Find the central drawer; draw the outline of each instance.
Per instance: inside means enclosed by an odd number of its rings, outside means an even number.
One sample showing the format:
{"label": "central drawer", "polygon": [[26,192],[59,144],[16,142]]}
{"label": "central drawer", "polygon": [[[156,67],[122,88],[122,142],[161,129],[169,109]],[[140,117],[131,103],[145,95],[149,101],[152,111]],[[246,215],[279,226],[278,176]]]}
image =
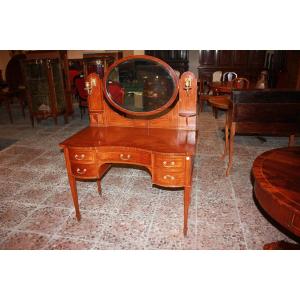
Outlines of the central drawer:
{"label": "central drawer", "polygon": [[145,165],[151,165],[151,154],[148,152],[144,151],[118,150],[119,151],[98,152],[96,155],[97,159],[99,159],[102,161],[122,163],[135,163]]}

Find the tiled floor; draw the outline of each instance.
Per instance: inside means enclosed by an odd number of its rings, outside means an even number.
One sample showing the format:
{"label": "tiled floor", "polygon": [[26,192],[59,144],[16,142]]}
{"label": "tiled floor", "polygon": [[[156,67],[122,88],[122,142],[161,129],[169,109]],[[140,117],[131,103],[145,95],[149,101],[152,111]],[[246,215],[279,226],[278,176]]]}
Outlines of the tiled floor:
{"label": "tiled floor", "polygon": [[52,120],[43,121],[34,128],[31,127],[28,117],[24,120],[20,114],[17,104],[13,111],[15,123],[10,125],[5,109],[0,106],[0,138],[17,139],[16,143],[0,152],[0,249],[261,249],[265,243],[289,238],[275,228],[260,212],[253,201],[250,173],[252,163],[255,157],[266,150],[287,145],[287,138],[267,137],[267,142],[263,143],[254,137],[237,137],[235,141],[234,166],[230,177],[225,177],[226,162],[220,159],[223,148],[223,134],[221,130],[224,124],[224,115],[215,120],[209,110],[199,114],[199,138],[194,173],[192,199],[190,209],[188,238],[184,238],[182,233],[183,213],[183,190],[169,190],[152,187],[150,175],[146,171],[136,168],[114,167],[105,176],[102,183],[103,195],[98,196],[96,182],[78,182],[78,188],[82,218],[80,222],[76,221],[66,173],[63,155],[57,144],[88,124],[87,115],[81,121],[78,112],[68,125],[64,125],[61,117],[56,127]]}

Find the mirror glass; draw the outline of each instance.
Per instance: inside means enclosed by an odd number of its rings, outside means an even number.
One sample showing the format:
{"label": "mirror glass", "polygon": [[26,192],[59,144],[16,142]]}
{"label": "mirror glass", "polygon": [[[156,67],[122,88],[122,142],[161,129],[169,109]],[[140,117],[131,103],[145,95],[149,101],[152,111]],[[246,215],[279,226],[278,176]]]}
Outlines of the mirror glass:
{"label": "mirror glass", "polygon": [[107,94],[114,103],[129,111],[136,112],[150,112],[158,109],[166,104],[172,98],[176,84],[173,79],[167,68],[155,61],[135,58],[122,62],[112,69],[106,78],[107,78],[105,85]]}

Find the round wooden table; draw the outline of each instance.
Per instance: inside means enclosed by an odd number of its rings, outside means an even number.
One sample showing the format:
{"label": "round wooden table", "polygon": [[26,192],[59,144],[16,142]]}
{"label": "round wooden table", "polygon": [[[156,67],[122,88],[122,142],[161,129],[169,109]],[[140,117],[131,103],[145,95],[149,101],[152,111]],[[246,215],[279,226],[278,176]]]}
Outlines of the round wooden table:
{"label": "round wooden table", "polygon": [[225,94],[230,94],[234,87],[233,86],[232,81],[227,81],[229,82],[211,82],[209,85],[211,89],[212,89],[214,94],[224,93]]}
{"label": "round wooden table", "polygon": [[[287,147],[285,148],[273,149],[262,154],[255,159],[252,170],[254,181],[254,189],[255,195],[262,208],[277,222],[282,225],[285,229],[293,234],[297,237],[300,237],[300,147]],[[264,246],[264,249],[276,249],[287,246],[287,243],[281,242],[273,243]],[[292,248],[300,249],[298,245],[293,245]]]}

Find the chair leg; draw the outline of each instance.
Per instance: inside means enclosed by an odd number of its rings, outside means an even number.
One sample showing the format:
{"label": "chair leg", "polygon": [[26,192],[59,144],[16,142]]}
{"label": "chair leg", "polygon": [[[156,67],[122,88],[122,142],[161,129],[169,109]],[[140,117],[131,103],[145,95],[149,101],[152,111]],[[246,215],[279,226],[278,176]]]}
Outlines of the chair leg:
{"label": "chair leg", "polygon": [[223,159],[226,157],[228,150],[228,142],[229,130],[228,125],[229,127],[228,120],[228,111],[226,111],[225,129],[225,137],[224,152],[222,156],[222,160]]}
{"label": "chair leg", "polygon": [[228,176],[230,171],[232,167],[233,156],[234,144],[235,128],[235,123],[232,123],[231,126],[230,130],[229,145],[229,155],[228,166],[226,172],[226,176]]}
{"label": "chair leg", "polygon": [[12,112],[11,114],[10,99],[8,98],[4,98],[3,101],[4,99],[3,103],[4,102],[9,116],[10,122],[11,123],[13,123]]}
{"label": "chair leg", "polygon": [[218,117],[218,109],[216,107],[212,106],[213,112],[213,114],[216,120]]}
{"label": "chair leg", "polygon": [[19,101],[23,117],[25,120],[25,101],[21,95],[19,98]]}
{"label": "chair leg", "polygon": [[203,112],[204,103],[203,99],[202,101],[200,97],[200,112]]}
{"label": "chair leg", "polygon": [[83,109],[81,105],[80,107],[80,114],[81,120],[83,117]]}
{"label": "chair leg", "polygon": [[289,141],[288,146],[290,147],[294,146],[295,142],[295,135],[294,134],[289,136]]}

